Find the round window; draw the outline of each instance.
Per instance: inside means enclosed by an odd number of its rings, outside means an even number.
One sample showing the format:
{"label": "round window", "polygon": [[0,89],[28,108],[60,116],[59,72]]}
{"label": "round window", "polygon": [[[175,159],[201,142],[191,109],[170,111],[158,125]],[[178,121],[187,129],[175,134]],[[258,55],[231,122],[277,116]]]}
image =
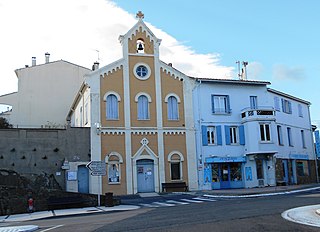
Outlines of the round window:
{"label": "round window", "polygon": [[148,71],[147,67],[143,66],[144,65],[140,65],[136,68],[136,72],[137,76],[142,77],[143,77],[147,76],[148,72]]}
{"label": "round window", "polygon": [[147,65],[143,63],[137,63],[134,68],[134,74],[137,78],[141,80],[145,80],[148,79],[151,73],[151,71],[148,65]]}

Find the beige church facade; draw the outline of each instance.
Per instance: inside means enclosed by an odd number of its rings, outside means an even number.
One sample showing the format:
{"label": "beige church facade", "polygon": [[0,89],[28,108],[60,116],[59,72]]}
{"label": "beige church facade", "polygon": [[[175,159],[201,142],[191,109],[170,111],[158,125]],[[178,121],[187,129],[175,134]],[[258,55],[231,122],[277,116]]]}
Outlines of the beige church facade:
{"label": "beige church facade", "polygon": [[[74,104],[70,118],[74,126],[84,125],[91,126],[91,160],[106,162],[106,176],[89,176],[89,191],[93,193],[101,193],[112,192],[116,195],[141,193],[142,192],[162,192],[162,183],[185,182],[191,191],[197,189],[197,164],[195,150],[195,133],[193,121],[192,94],[193,81],[185,75],[159,59],[159,48],[161,40],[156,37],[144,23],[142,14],[137,14],[138,22],[124,35],[119,37],[123,50],[123,58],[108,65],[94,71],[86,76],[86,80],[78,99]],[[80,122],[84,120],[88,123]]]}

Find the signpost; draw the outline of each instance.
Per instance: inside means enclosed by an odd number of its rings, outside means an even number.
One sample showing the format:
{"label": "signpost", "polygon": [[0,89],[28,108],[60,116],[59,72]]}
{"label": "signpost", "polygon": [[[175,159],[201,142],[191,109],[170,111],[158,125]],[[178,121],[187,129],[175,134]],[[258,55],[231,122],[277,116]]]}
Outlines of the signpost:
{"label": "signpost", "polygon": [[[101,182],[100,184],[101,176],[107,175],[106,174],[106,163],[103,161],[91,161],[85,166],[91,171],[91,175],[94,176],[98,176],[99,180],[99,188],[100,190]],[[99,190],[98,197],[98,206],[100,206],[100,192]]]}

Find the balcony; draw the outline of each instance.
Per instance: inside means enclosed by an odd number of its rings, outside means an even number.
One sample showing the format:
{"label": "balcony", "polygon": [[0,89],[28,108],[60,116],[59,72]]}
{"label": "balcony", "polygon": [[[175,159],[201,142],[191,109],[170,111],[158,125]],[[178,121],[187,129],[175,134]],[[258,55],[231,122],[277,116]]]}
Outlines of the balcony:
{"label": "balcony", "polygon": [[265,120],[275,120],[275,116],[276,112],[272,107],[260,107],[257,109],[246,108],[241,111],[241,114],[242,122],[250,121]]}

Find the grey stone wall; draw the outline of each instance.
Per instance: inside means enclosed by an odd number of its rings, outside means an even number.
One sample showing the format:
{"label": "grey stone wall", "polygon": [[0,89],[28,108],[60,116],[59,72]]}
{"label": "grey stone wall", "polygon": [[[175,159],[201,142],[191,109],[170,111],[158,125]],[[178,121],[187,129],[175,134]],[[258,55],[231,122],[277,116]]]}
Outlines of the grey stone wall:
{"label": "grey stone wall", "polygon": [[6,175],[4,171],[12,171],[29,180],[29,183],[34,183],[40,187],[51,189],[58,189],[65,190],[65,171],[61,167],[65,159],[71,162],[90,162],[90,128],[68,128],[66,129],[0,129],[0,170],[2,170],[0,174],[0,185],[9,186],[18,186],[13,181],[5,178]]}

